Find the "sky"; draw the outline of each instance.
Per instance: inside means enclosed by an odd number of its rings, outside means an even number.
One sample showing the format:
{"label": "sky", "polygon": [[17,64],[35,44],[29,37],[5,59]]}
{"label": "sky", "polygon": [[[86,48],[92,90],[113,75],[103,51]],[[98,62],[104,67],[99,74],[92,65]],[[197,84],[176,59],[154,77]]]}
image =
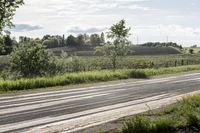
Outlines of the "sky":
{"label": "sky", "polygon": [[127,21],[127,26],[131,27],[131,35],[129,39],[135,44],[149,42],[166,42],[166,41],[175,42],[184,46],[200,45],[200,0],[25,0],[25,4],[18,9],[17,10],[13,21],[16,27],[11,29],[12,35],[17,37],[22,36],[37,37],[41,37],[46,34],[57,35],[61,35],[63,34],[68,35],[72,34],[75,35],[83,33],[89,33],[87,34],[95,33],[106,32],[111,25],[123,19]]}

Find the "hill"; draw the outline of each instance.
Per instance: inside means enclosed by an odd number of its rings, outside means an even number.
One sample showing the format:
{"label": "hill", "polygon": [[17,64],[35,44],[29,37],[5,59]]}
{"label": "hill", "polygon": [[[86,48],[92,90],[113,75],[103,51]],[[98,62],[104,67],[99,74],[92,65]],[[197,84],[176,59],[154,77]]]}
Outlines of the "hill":
{"label": "hill", "polygon": [[[181,52],[175,48],[171,47],[154,47],[138,46],[131,46],[129,49],[129,55],[161,55],[176,54],[180,54]],[[95,49],[90,47],[82,48],[78,48],[72,47],[74,48],[63,47],[59,47],[61,48],[54,48],[50,49],[54,52],[55,55],[60,55],[62,50],[63,51],[66,52],[71,55],[72,54],[76,54],[78,56],[91,56],[95,55]]]}

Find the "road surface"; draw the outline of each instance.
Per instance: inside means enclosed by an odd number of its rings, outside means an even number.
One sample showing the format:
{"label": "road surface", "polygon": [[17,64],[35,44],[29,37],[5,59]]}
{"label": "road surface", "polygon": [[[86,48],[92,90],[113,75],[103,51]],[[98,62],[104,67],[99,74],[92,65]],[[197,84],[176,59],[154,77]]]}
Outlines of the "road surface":
{"label": "road surface", "polygon": [[133,112],[138,113],[147,110],[147,107],[156,108],[160,107],[165,104],[168,104],[172,100],[174,101],[184,94],[198,91],[200,88],[200,73],[193,73],[163,78],[129,82],[129,81],[111,85],[107,85],[84,88],[57,91],[33,94],[21,95],[9,97],[0,97],[0,133],[20,133],[25,132],[29,133],[44,132],[62,132],[66,133],[71,132],[97,124],[99,124],[128,115],[132,115]]}

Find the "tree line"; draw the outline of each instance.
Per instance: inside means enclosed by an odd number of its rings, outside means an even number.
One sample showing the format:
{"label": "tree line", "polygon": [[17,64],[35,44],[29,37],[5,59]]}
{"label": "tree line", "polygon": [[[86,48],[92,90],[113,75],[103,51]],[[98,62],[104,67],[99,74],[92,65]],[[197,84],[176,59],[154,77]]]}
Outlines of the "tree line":
{"label": "tree line", "polygon": [[11,53],[14,48],[14,47],[18,46],[23,43],[28,42],[32,42],[32,41],[43,44],[46,48],[50,48],[65,47],[80,47],[89,46],[93,47],[100,46],[104,44],[105,44],[105,36],[103,32],[99,35],[100,34],[90,34],[92,35],[86,34],[80,34],[76,36],[70,35],[67,37],[66,38],[64,34],[63,36],[57,35],[46,35],[41,38],[36,38],[36,39],[24,36],[20,36],[18,41],[17,43],[16,38],[13,38],[11,37],[9,32],[5,34],[7,35],[2,35],[0,38],[0,55],[6,55]]}
{"label": "tree line", "polygon": [[172,47],[180,49],[183,49],[182,45],[178,45],[177,43],[169,42],[165,43],[155,42],[148,42],[143,44],[142,45],[142,46],[151,47]]}

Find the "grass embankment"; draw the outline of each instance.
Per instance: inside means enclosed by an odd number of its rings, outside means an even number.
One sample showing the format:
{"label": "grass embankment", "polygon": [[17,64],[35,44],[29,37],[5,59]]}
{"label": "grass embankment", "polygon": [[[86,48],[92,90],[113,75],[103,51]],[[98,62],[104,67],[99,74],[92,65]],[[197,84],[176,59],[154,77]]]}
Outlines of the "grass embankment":
{"label": "grass embankment", "polygon": [[191,97],[185,98],[177,103],[166,108],[162,111],[157,113],[153,113],[151,112],[138,116],[135,117],[127,121],[124,125],[123,130],[122,128],[122,133],[199,133],[200,131],[200,94]]}
{"label": "grass embankment", "polygon": [[107,81],[117,80],[121,79],[140,78],[147,78],[153,76],[161,75],[166,74],[171,74],[196,70],[200,70],[200,65],[190,65],[192,66],[173,67],[169,68],[151,69],[146,69],[130,70],[126,70],[106,71],[97,71],[87,72],[73,73],[52,77],[42,77],[29,79],[9,80],[1,80],[0,83],[0,91],[2,92],[9,91],[26,90],[30,89],[43,88],[57,86],[61,86],[78,84]]}

